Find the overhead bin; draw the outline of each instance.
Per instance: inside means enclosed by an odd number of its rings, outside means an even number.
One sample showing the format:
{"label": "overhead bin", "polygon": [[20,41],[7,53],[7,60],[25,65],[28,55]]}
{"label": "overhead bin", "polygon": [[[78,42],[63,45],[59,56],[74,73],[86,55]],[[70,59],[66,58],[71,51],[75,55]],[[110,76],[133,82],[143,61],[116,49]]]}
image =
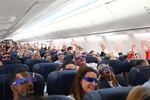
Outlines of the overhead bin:
{"label": "overhead bin", "polygon": [[[67,37],[96,34],[105,33],[109,33],[117,31],[133,30],[139,28],[143,28],[150,27],[150,20],[149,22],[150,16],[150,1],[148,0],[105,0],[105,2],[101,3],[100,0],[94,0],[91,2],[95,2],[94,6],[90,8],[85,10],[86,5],[85,7],[80,7],[80,9],[78,10],[84,9],[80,12],[75,10],[65,13],[67,15],[56,16],[56,20],[50,21],[46,21],[48,22],[44,24],[43,23],[41,27],[30,30],[22,29],[24,30],[19,32],[24,35],[24,39],[51,39]],[[70,1],[63,5],[64,6],[59,7],[53,11],[49,12],[52,15],[59,15],[56,13],[63,9],[67,6],[71,6],[72,2],[76,2],[71,0]],[[18,36],[20,40],[21,35],[18,35]]]}
{"label": "overhead bin", "polygon": [[112,14],[116,19],[117,21],[116,30],[125,29],[139,28],[150,27],[150,0],[118,0],[116,1],[111,3],[107,5],[108,7],[108,8]]}

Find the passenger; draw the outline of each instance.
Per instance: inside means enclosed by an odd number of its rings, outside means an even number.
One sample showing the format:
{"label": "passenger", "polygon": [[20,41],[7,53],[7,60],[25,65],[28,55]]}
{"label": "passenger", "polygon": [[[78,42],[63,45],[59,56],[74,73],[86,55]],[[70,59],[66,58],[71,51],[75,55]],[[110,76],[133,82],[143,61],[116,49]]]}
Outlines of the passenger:
{"label": "passenger", "polygon": [[148,45],[149,44],[146,44],[143,40],[141,44],[143,50],[144,50],[146,55],[146,59],[150,59],[150,51]]}
{"label": "passenger", "polygon": [[109,57],[109,60],[117,60],[117,57],[111,52],[106,55]]}
{"label": "passenger", "polygon": [[31,58],[32,59],[37,59],[41,58],[40,53],[39,51],[35,50]]}
{"label": "passenger", "polygon": [[12,60],[12,57],[10,53],[4,53],[2,56],[2,61],[5,60]]}
{"label": "passenger", "polygon": [[116,50],[118,53],[119,58],[120,57],[124,56],[123,51],[123,47],[120,45],[116,45]]}
{"label": "passenger", "polygon": [[76,49],[76,55],[81,55],[84,51],[84,50],[81,46],[77,46]]}
{"label": "passenger", "polygon": [[100,89],[103,88],[119,87],[121,87],[116,78],[110,66],[105,64],[102,64],[98,66],[99,72],[99,84],[98,85]]}
{"label": "passenger", "polygon": [[73,53],[73,46],[72,48],[71,46],[67,48],[67,55],[72,55]]}
{"label": "passenger", "polygon": [[149,65],[149,62],[147,60],[143,59],[139,61],[138,61],[136,65],[141,65],[145,66]]}
{"label": "passenger", "polygon": [[25,59],[31,58],[33,54],[32,50],[30,49],[32,48],[27,48],[24,54]]}
{"label": "passenger", "polygon": [[86,60],[84,56],[80,55],[79,55],[75,57],[74,56],[74,60],[77,66],[80,68],[84,66],[86,66]]}
{"label": "passenger", "polygon": [[137,53],[136,53],[133,51],[129,51],[127,54],[127,59],[129,60],[138,58]]}
{"label": "passenger", "polygon": [[136,49],[136,45],[134,44],[132,44],[131,51],[130,50],[127,54],[127,59],[129,60],[138,58],[138,56],[135,49]]}
{"label": "passenger", "polygon": [[23,100],[28,98],[29,97],[33,96],[34,91],[33,88],[33,77],[31,77],[31,75],[27,72],[23,70],[19,70],[15,72],[11,75],[9,82],[10,80],[9,84],[10,82],[10,86],[12,90],[13,94],[13,100]]}
{"label": "passenger", "polygon": [[21,60],[23,64],[23,60],[25,51],[25,47],[21,45],[20,45],[19,49],[16,51],[18,51],[17,55],[20,61]]}
{"label": "passenger", "polygon": [[104,44],[101,43],[100,46],[102,51],[101,52],[100,56],[102,57],[106,56],[105,49],[106,48]]}
{"label": "passenger", "polygon": [[72,61],[74,57],[75,54],[73,52],[73,47],[69,46],[67,49],[67,52],[66,52],[64,60],[67,61]]}
{"label": "passenger", "polygon": [[71,97],[72,97],[76,100],[82,100],[83,96],[88,92],[92,90],[96,90],[97,88],[97,72],[93,69],[89,67],[83,66],[85,67],[83,67],[80,69],[78,71],[74,79],[73,84],[71,90]]}
{"label": "passenger", "polygon": [[101,61],[101,58],[99,54],[98,54],[94,51],[90,51],[89,55],[91,55],[93,57],[97,59],[97,61]]}
{"label": "passenger", "polygon": [[52,55],[49,55],[51,54],[47,52],[45,53],[43,58],[47,59],[50,64],[52,61]]}
{"label": "passenger", "polygon": [[53,63],[57,63],[61,65],[62,65],[64,61],[64,53],[62,51],[58,51],[57,54],[58,60],[57,60]]}
{"label": "passenger", "polygon": [[64,62],[62,66],[59,68],[58,69],[59,71],[68,70],[77,70],[77,66],[76,66],[74,61],[70,61],[68,62]]}
{"label": "passenger", "polygon": [[6,51],[8,52],[15,58],[17,58],[18,48],[18,43],[17,42],[13,42],[10,46],[10,48]]}
{"label": "passenger", "polygon": [[150,87],[142,86],[137,86],[133,88],[129,93],[126,100],[150,100]]}
{"label": "passenger", "polygon": [[65,45],[63,45],[61,51],[63,52],[67,52],[67,46]]}

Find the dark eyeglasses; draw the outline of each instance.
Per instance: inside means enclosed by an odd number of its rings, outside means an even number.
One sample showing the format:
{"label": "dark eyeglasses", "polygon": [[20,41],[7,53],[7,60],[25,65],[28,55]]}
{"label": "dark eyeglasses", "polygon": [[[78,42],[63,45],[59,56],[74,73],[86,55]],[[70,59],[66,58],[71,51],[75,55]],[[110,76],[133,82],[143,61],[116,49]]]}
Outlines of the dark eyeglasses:
{"label": "dark eyeglasses", "polygon": [[67,68],[64,69],[65,71],[70,70],[77,70],[75,69],[65,69]]}
{"label": "dark eyeglasses", "polygon": [[29,82],[35,82],[36,80],[37,79],[30,77],[26,77],[28,78],[23,78],[17,79],[14,83],[13,81],[12,86],[14,86],[18,84],[25,84]]}
{"label": "dark eyeglasses", "polygon": [[97,78],[84,77],[82,79],[89,82],[93,82],[97,83],[98,82]]}
{"label": "dark eyeglasses", "polygon": [[4,56],[1,58],[12,58],[9,56]]}

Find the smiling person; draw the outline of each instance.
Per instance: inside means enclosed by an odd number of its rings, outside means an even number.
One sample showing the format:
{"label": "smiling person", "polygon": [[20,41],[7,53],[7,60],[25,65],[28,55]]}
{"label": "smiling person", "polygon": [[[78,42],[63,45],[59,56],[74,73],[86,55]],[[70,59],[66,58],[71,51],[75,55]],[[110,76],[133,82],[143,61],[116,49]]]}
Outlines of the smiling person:
{"label": "smiling person", "polygon": [[97,72],[93,69],[89,67],[85,67],[87,66],[80,68],[77,73],[74,80],[71,90],[71,97],[72,97],[76,100],[82,100],[83,96],[88,92],[92,90],[96,90],[97,88]]}
{"label": "smiling person", "polygon": [[64,53],[62,51],[58,51],[57,54],[58,60],[57,60],[53,63],[59,63],[57,64],[62,65],[64,61]]}
{"label": "smiling person", "polygon": [[33,88],[33,77],[31,77],[31,75],[27,72],[23,70],[19,70],[15,72],[11,75],[9,82],[10,80],[11,91],[12,89],[13,95],[13,100],[23,100],[28,98],[32,96],[33,96],[34,91]]}
{"label": "smiling person", "polygon": [[99,80],[98,85],[100,89],[103,88],[120,87],[121,87],[116,78],[116,77],[113,72],[111,67],[110,66],[105,64],[102,64],[98,66],[99,72]]}
{"label": "smiling person", "polygon": [[81,55],[77,55],[79,56],[74,57],[74,60],[77,66],[80,68],[84,66],[88,66],[87,65],[86,61],[85,56]]}

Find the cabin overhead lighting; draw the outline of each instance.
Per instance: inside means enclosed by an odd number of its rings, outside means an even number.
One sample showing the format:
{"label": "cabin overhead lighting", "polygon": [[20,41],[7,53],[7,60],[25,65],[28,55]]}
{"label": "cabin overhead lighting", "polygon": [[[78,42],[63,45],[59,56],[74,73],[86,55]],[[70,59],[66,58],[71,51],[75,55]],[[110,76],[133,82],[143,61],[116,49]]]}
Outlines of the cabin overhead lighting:
{"label": "cabin overhead lighting", "polygon": [[101,36],[91,35],[92,36],[88,36],[86,37],[88,41],[98,41],[102,40],[102,37]]}
{"label": "cabin overhead lighting", "polygon": [[150,38],[150,32],[146,32],[148,33],[137,33],[133,35],[137,38]]}
{"label": "cabin overhead lighting", "polygon": [[[88,11],[88,10],[93,8],[115,0],[70,0],[72,1],[68,1],[67,3],[51,12],[46,12],[50,14],[46,14],[47,16],[43,18],[41,16],[40,20],[36,20],[36,21],[31,23],[30,26],[27,22],[28,25],[21,28],[21,32],[19,28],[19,32],[19,33],[17,31],[14,34],[14,38],[15,36],[15,35],[20,34],[27,34],[24,38],[34,37],[42,35],[53,32],[60,30],[62,30],[72,27],[70,28],[82,27],[83,25],[82,23],[81,27],[79,24],[69,25],[73,23],[70,23],[73,22],[80,22],[84,20],[86,15],[86,18],[92,16],[88,14],[92,13],[91,12],[84,15],[84,14],[80,16],[81,12],[83,12]],[[86,23],[83,24],[89,26],[92,25],[90,22],[85,20]],[[70,16],[74,16],[74,15],[77,17],[73,17],[73,18]],[[70,20],[70,18],[68,17],[71,17],[71,18]],[[18,37],[21,35],[17,36]],[[79,17],[78,15],[79,13]],[[65,22],[64,20],[65,18]],[[13,37],[12,35],[11,37]],[[41,20],[42,19],[44,20]],[[30,35],[31,34],[33,35]]]}
{"label": "cabin overhead lighting", "polygon": [[128,35],[127,35],[121,34],[123,35],[113,35],[105,36],[108,41],[120,41],[127,40],[128,37],[129,39]]}

